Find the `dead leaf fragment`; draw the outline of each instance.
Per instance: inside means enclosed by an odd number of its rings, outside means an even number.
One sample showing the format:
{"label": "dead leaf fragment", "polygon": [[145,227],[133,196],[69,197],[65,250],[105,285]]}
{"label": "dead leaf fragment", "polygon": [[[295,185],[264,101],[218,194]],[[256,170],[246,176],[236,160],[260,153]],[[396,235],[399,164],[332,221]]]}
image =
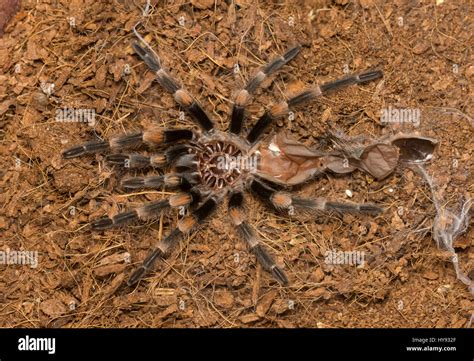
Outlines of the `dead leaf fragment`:
{"label": "dead leaf fragment", "polygon": [[214,0],[191,0],[191,4],[197,8],[200,9],[204,10],[205,9],[212,8],[214,4]]}
{"label": "dead leaf fragment", "polygon": [[256,309],[256,314],[263,318],[270,308],[278,292],[274,291],[270,291],[262,297],[258,303]]}
{"label": "dead leaf fragment", "polygon": [[66,313],[67,309],[63,302],[57,299],[51,299],[44,301],[40,304],[40,308],[43,313],[51,317],[57,317],[62,315]]}
{"label": "dead leaf fragment", "polygon": [[258,315],[254,314],[248,314],[240,317],[241,322],[243,322],[245,324],[252,323],[259,320],[261,318]]}
{"label": "dead leaf fragment", "polygon": [[234,298],[231,292],[227,291],[216,291],[214,295],[214,302],[219,306],[228,309],[232,307],[234,302]]}

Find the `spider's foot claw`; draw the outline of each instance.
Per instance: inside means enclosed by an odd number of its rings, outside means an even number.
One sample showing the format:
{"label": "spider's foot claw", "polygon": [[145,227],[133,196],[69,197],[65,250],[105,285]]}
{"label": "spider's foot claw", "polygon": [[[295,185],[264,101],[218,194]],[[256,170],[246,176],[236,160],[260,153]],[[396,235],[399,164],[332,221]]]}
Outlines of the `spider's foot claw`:
{"label": "spider's foot claw", "polygon": [[286,63],[287,63],[297,56],[299,52],[300,52],[302,48],[301,45],[298,44],[288,50],[283,56],[283,59],[284,57]]}
{"label": "spider's foot claw", "polygon": [[133,42],[132,45],[132,47],[134,50],[140,57],[145,56],[146,52],[143,46],[142,46],[137,42]]}
{"label": "spider's foot claw", "polygon": [[154,54],[144,47],[137,42],[133,42],[132,47],[139,56],[148,66],[152,71],[157,72],[160,70],[161,66],[159,61]]}
{"label": "spider's foot claw", "polygon": [[108,217],[104,217],[93,221],[91,224],[91,228],[94,230],[100,231],[101,230],[105,230],[110,228],[113,227],[114,223],[112,219]]}
{"label": "spider's foot claw", "polygon": [[372,70],[359,74],[357,77],[357,82],[360,83],[371,81],[383,77],[383,72],[380,70]]}
{"label": "spider's foot claw", "polygon": [[90,142],[83,144],[75,146],[64,151],[61,155],[66,159],[75,158],[86,154],[95,153],[108,150],[109,148],[109,143],[105,141],[100,141],[96,142]]}
{"label": "spider's foot claw", "polygon": [[376,205],[372,204],[361,204],[359,210],[361,211],[359,212],[370,214],[378,214],[383,213],[384,209]]}
{"label": "spider's foot claw", "polygon": [[62,154],[63,158],[68,159],[78,157],[85,154],[85,150],[83,146],[81,145],[82,146],[78,146],[65,150]]}
{"label": "spider's foot claw", "polygon": [[271,272],[273,276],[281,285],[286,287],[287,286],[289,285],[289,282],[287,277],[283,270],[277,266],[274,266],[271,270]]}
{"label": "spider's foot claw", "polygon": [[134,286],[136,284],[144,277],[147,272],[147,270],[143,267],[139,267],[139,268],[135,270],[127,281],[127,285],[130,287]]}

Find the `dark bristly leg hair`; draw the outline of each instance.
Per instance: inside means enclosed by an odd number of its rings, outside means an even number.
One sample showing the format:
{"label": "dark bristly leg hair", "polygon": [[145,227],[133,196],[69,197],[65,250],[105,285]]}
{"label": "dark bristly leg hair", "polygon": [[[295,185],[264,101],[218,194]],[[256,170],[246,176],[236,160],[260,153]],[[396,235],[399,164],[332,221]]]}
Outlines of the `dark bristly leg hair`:
{"label": "dark bristly leg hair", "polygon": [[250,101],[251,97],[264,80],[269,76],[275,73],[286,64],[292,60],[301,50],[301,45],[297,45],[287,50],[284,54],[274,59],[264,67],[253,77],[248,81],[244,88],[239,91],[236,96],[234,102],[229,130],[235,134],[239,134],[242,128],[245,114],[245,108]]}
{"label": "dark bristly leg hair", "polygon": [[204,202],[203,204],[193,211],[192,211],[190,215],[183,218],[179,221],[177,227],[166,237],[159,241],[157,245],[152,250],[140,267],[136,269],[127,282],[128,286],[132,286],[138,282],[152,269],[155,262],[158,258],[166,257],[182,237],[187,234],[206,219],[215,209],[217,205],[217,200],[211,197]]}
{"label": "dark bristly leg hair", "polygon": [[320,197],[312,199],[293,196],[289,193],[285,192],[276,192],[271,197],[271,201],[274,207],[280,210],[285,210],[289,211],[291,209],[297,210],[318,211],[334,211],[340,213],[354,213],[371,214],[375,215],[383,212],[382,208],[376,205],[368,203],[363,204],[330,201]]}
{"label": "dark bristly leg hair", "polygon": [[133,169],[152,167],[162,168],[168,165],[173,165],[183,167],[192,168],[195,162],[195,154],[188,154],[188,152],[191,148],[183,144],[169,148],[165,153],[155,153],[149,156],[145,156],[140,154],[129,154],[117,153],[106,155],[106,161],[111,164]]}
{"label": "dark bristly leg hair", "polygon": [[204,130],[209,131],[213,129],[214,125],[200,104],[185,90],[181,86],[167,71],[162,68],[159,60],[155,54],[150,50],[148,45],[145,47],[136,42],[131,45],[135,51],[151,70],[156,74],[156,78],[159,84],[167,91],[172,94],[177,103],[187,110]]}
{"label": "dark bristly leg hair", "polygon": [[363,73],[356,75],[350,75],[346,77],[322,84],[320,87],[321,91],[323,94],[346,86],[355,84],[359,84],[367,82],[378,79],[383,77],[383,72],[380,70],[370,70]]}
{"label": "dark bristly leg hair", "polygon": [[172,196],[167,199],[147,203],[138,208],[128,211],[120,213],[111,218],[109,217],[103,217],[93,221],[90,226],[94,230],[104,230],[125,225],[136,220],[146,220],[158,217],[163,210],[170,208],[183,207],[187,206],[193,202],[193,194],[184,192]]}
{"label": "dark bristly leg hair", "polygon": [[250,186],[252,191],[261,199],[278,210],[292,212],[296,210],[317,211],[334,211],[340,213],[349,213],[378,214],[384,211],[382,208],[376,205],[368,203],[366,204],[346,203],[330,201],[324,198],[315,198],[313,199],[294,196],[287,192],[282,191],[278,191],[260,181],[255,179],[252,182]]}
{"label": "dark bristly leg hair", "polygon": [[254,179],[250,184],[250,190],[257,196],[267,204],[271,206],[272,206],[271,197],[273,194],[277,192],[277,190],[256,179]]}
{"label": "dark bristly leg hair", "polygon": [[64,158],[68,159],[90,154],[98,153],[113,150],[132,149],[137,148],[146,144],[151,146],[168,145],[181,141],[191,140],[194,139],[194,131],[187,129],[170,129],[166,130],[158,129],[150,129],[145,131],[128,134],[123,134],[108,140],[100,141],[96,141],[80,144],[66,150],[62,153]]}
{"label": "dark bristly leg hair", "polygon": [[166,154],[154,154],[151,156],[146,156],[139,154],[125,154],[120,153],[116,154],[111,154],[106,156],[106,160],[109,164],[118,165],[127,168],[135,169],[151,167],[164,167],[168,163],[166,158]]}
{"label": "dark bristly leg hair", "polygon": [[247,136],[248,141],[251,143],[255,143],[258,139],[266,130],[272,122],[285,116],[289,113],[290,109],[315,98],[346,86],[354,84],[359,84],[371,81],[382,77],[384,73],[380,70],[370,70],[357,75],[352,75],[308,89],[307,89],[285,101],[279,103],[270,108],[270,110],[265,112],[258,120]]}
{"label": "dark bristly leg hair", "polygon": [[245,241],[251,251],[256,257],[258,261],[266,271],[270,272],[277,281],[284,286],[288,286],[288,279],[283,270],[277,266],[273,258],[266,250],[260,242],[252,226],[246,221],[244,213],[243,202],[244,200],[242,192],[233,192],[230,197],[228,207],[228,211],[231,219],[234,225],[237,229],[240,235]]}
{"label": "dark bristly leg hair", "polygon": [[194,172],[192,173],[181,173],[149,176],[143,177],[137,177],[124,179],[122,182],[122,187],[127,190],[146,189],[160,189],[163,187],[169,187],[173,188],[178,187],[182,190],[186,191],[192,188],[192,186],[197,184],[198,180],[198,174]]}

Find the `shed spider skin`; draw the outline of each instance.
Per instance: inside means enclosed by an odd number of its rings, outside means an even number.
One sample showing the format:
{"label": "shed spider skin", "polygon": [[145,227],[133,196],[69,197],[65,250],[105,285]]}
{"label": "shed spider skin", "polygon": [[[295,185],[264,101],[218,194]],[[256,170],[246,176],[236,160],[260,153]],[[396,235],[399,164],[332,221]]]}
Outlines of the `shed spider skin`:
{"label": "shed spider skin", "polygon": [[[122,185],[125,190],[175,188],[180,192],[163,200],[149,202],[138,208],[117,214],[111,218],[105,217],[92,221],[91,226],[93,230],[101,231],[120,226],[139,220],[157,219],[164,210],[186,207],[188,214],[179,220],[177,225],[168,235],[157,242],[141,265],[133,272],[127,282],[128,286],[133,286],[153,270],[156,260],[168,256],[179,240],[194,230],[211,216],[221,202],[228,198],[228,212],[231,222],[261,265],[283,286],[289,285],[288,277],[259,240],[256,231],[245,217],[244,194],[248,190],[276,211],[328,211],[379,214],[383,209],[373,204],[339,203],[322,198],[308,199],[292,195],[292,187],[307,181],[328,170],[326,166],[329,155],[325,154],[309,165],[295,157],[284,161],[278,149],[266,133],[277,120],[287,115],[291,109],[348,85],[366,83],[383,77],[382,70],[371,70],[318,85],[314,85],[293,96],[270,107],[249,130],[245,131],[246,108],[255,92],[266,78],[274,74],[298,55],[302,49],[300,45],[292,46],[282,55],[274,59],[255,74],[235,96],[228,131],[218,130],[203,108],[162,66],[159,57],[142,38],[133,44],[133,49],[155,75],[157,81],[164,90],[172,94],[177,103],[188,111],[198,126],[198,130],[153,128],[134,133],[120,135],[109,140],[86,142],[63,151],[63,157],[67,159],[97,153],[107,153],[106,162],[128,168],[156,168],[167,170],[162,174],[123,179]],[[156,150],[149,156],[126,151],[146,146]],[[294,172],[290,177],[281,177],[281,167]],[[309,166],[311,177],[300,177],[302,169],[308,170]],[[304,151],[298,156],[305,157]]]}

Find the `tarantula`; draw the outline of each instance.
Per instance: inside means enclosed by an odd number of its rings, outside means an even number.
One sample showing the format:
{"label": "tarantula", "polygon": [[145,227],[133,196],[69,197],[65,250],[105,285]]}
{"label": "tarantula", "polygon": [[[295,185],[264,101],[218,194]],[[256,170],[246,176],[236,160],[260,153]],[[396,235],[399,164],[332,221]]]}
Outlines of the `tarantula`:
{"label": "tarantula", "polygon": [[[167,256],[178,241],[209,217],[223,199],[228,197],[228,211],[231,221],[265,270],[271,273],[280,284],[288,285],[288,278],[260,242],[253,227],[246,220],[244,206],[244,191],[249,190],[276,210],[293,213],[295,209],[346,212],[378,213],[383,210],[374,204],[339,203],[322,198],[310,199],[298,197],[285,190],[314,178],[330,169],[329,165],[334,156],[322,153],[310,156],[286,137],[280,134],[273,138],[261,140],[268,129],[277,119],[287,116],[292,108],[347,85],[364,83],[383,77],[382,70],[372,70],[308,88],[294,96],[273,106],[263,114],[245,136],[242,135],[247,104],[262,82],[296,57],[302,46],[293,46],[282,55],[274,59],[255,74],[235,96],[228,132],[218,130],[203,108],[161,65],[159,57],[140,36],[140,41],[132,44],[134,51],[156,75],[156,79],[163,89],[171,93],[178,104],[187,110],[199,126],[200,130],[182,129],[148,129],[138,133],[120,135],[107,141],[93,141],[78,145],[64,151],[63,158],[72,158],[92,153],[111,152],[106,158],[109,163],[129,168],[170,168],[170,173],[124,179],[121,183],[126,190],[167,187],[178,188],[180,192],[166,199],[147,203],[139,208],[117,214],[111,218],[105,217],[93,221],[91,225],[93,230],[104,230],[134,221],[158,217],[164,209],[186,207],[190,212],[179,220],[176,228],[157,243],[141,265],[132,274],[127,283],[130,287],[142,279],[152,268],[157,259]],[[123,150],[143,146],[160,147],[161,151],[148,156],[132,153],[118,153]]]}

